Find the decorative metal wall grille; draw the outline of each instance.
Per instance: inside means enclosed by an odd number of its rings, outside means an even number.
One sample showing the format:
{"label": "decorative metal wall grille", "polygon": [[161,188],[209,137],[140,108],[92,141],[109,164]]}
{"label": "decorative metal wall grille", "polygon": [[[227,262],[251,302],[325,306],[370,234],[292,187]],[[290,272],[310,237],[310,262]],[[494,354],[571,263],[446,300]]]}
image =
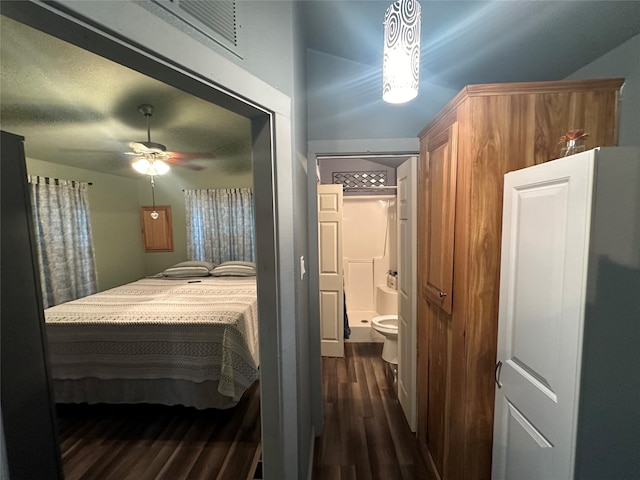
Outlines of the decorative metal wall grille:
{"label": "decorative metal wall grille", "polygon": [[387,186],[387,171],[362,171],[358,172],[332,172],[332,184],[343,184],[343,187],[354,188]]}

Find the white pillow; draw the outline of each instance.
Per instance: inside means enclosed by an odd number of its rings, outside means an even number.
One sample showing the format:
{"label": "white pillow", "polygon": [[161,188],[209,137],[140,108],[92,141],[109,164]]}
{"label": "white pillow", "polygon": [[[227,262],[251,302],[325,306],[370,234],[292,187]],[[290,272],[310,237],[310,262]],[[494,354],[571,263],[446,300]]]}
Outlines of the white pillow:
{"label": "white pillow", "polygon": [[241,277],[248,276],[256,276],[256,266],[254,262],[238,261],[227,261],[229,262],[224,262],[213,269],[210,273],[213,277],[230,276],[237,276]]}
{"label": "white pillow", "polygon": [[181,262],[166,269],[162,272],[162,277],[179,278],[200,277],[209,276],[211,271],[216,267],[214,263],[203,261],[184,261],[186,262]]}

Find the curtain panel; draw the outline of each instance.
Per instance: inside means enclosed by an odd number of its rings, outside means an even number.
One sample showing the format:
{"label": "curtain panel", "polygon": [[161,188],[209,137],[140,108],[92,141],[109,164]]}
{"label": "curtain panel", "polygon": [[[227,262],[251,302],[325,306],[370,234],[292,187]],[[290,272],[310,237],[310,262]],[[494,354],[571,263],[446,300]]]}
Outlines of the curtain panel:
{"label": "curtain panel", "polygon": [[89,216],[88,183],[34,176],[29,176],[36,243],[44,307],[46,308],[95,293],[98,289],[91,229]]}
{"label": "curtain panel", "polygon": [[186,211],[187,243],[188,259],[195,260],[208,261],[219,264],[225,261],[254,261],[254,209],[252,188],[234,188],[230,189],[184,190]]}

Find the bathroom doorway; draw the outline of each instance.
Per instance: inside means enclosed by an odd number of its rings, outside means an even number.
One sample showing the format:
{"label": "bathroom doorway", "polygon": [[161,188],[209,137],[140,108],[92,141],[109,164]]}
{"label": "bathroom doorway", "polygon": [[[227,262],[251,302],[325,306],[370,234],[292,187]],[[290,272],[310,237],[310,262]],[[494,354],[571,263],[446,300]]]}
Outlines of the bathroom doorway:
{"label": "bathroom doorway", "polygon": [[342,320],[344,324],[344,342],[382,342],[385,338],[371,328],[371,320],[378,315],[398,314],[397,278],[399,261],[397,226],[397,191],[396,168],[412,157],[407,154],[386,154],[382,155],[342,155],[318,156],[318,175],[320,184],[342,184],[342,214],[341,243],[345,309],[346,314]]}
{"label": "bathroom doorway", "polygon": [[[398,397],[410,428],[415,432],[416,418],[417,320],[416,316],[417,194],[417,157],[412,154],[386,155],[346,155],[318,156],[318,213],[320,289],[320,320],[323,344],[323,355],[340,356],[345,342],[384,342],[383,359],[388,360]],[[328,266],[334,266],[333,291],[323,289],[323,281]],[[384,351],[392,352],[393,361],[385,358]],[[326,208],[333,205],[334,210],[328,218]],[[389,330],[389,321],[394,324],[393,332]],[[382,318],[385,322],[384,329],[380,327]]]}

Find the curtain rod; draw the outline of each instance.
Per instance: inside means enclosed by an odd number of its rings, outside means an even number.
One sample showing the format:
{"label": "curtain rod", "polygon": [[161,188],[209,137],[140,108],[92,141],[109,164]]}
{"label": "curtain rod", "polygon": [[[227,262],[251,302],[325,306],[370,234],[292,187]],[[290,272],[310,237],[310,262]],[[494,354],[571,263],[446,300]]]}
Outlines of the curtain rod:
{"label": "curtain rod", "polygon": [[[35,175],[31,175],[31,176],[43,178],[44,179],[46,183],[53,182],[55,183],[53,184],[57,184],[61,179],[43,176]],[[93,185],[93,182],[86,182],[74,180],[68,180],[70,181],[78,184],[83,183],[85,183],[89,185]]]}
{"label": "curtain rod", "polygon": [[230,187],[226,188],[193,188],[181,189],[182,192],[188,191],[209,190],[234,190],[245,189],[252,190],[252,187]]}

